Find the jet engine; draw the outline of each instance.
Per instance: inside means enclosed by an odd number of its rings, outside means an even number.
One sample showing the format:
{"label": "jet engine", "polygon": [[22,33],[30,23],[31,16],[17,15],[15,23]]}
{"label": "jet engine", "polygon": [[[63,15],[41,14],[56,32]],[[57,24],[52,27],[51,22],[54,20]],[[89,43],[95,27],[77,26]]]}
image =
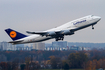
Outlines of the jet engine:
{"label": "jet engine", "polygon": [[48,36],[52,36],[57,34],[53,31],[51,32],[49,32],[45,35]]}
{"label": "jet engine", "polygon": [[72,32],[69,30],[64,30],[60,33],[66,35],[71,35],[75,33],[73,32]]}

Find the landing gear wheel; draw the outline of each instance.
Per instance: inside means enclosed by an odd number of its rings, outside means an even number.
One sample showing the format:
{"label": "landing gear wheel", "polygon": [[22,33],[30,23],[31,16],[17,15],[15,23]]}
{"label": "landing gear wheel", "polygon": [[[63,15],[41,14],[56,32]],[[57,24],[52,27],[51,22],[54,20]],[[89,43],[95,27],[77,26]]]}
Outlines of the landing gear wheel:
{"label": "landing gear wheel", "polygon": [[92,29],[94,29],[93,25],[92,24]]}
{"label": "landing gear wheel", "polygon": [[62,40],[63,42],[64,36],[59,36],[55,38],[55,41]]}
{"label": "landing gear wheel", "polygon": [[58,39],[55,40],[58,41]]}
{"label": "landing gear wheel", "polygon": [[63,42],[64,37],[61,39]]}

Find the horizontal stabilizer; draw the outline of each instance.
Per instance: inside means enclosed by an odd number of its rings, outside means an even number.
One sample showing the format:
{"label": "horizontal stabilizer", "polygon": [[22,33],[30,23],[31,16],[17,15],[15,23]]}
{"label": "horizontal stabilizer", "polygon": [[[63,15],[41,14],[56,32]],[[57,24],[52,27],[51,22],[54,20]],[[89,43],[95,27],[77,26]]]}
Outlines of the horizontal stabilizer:
{"label": "horizontal stabilizer", "polygon": [[24,41],[22,40],[18,41],[11,41],[7,43],[18,43]]}

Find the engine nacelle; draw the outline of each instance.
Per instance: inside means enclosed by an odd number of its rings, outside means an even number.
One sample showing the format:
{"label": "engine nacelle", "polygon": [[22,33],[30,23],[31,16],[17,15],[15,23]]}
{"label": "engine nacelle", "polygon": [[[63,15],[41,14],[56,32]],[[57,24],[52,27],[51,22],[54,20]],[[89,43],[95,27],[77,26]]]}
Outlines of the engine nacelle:
{"label": "engine nacelle", "polygon": [[69,34],[70,34],[70,30],[65,30],[61,32],[63,33],[62,34],[66,35]]}
{"label": "engine nacelle", "polygon": [[75,33],[73,32],[72,32],[69,30],[65,30],[60,33],[66,35],[71,35]]}
{"label": "engine nacelle", "polygon": [[57,34],[53,31],[51,32],[49,32],[45,35],[48,36],[52,36]]}

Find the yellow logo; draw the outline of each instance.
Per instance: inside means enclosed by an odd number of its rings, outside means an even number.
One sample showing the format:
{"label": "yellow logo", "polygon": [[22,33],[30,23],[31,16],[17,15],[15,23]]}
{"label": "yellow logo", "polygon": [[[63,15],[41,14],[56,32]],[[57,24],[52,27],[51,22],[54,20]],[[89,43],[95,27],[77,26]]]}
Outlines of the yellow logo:
{"label": "yellow logo", "polygon": [[15,31],[11,31],[10,33],[10,37],[15,38],[17,34],[16,33]]}

